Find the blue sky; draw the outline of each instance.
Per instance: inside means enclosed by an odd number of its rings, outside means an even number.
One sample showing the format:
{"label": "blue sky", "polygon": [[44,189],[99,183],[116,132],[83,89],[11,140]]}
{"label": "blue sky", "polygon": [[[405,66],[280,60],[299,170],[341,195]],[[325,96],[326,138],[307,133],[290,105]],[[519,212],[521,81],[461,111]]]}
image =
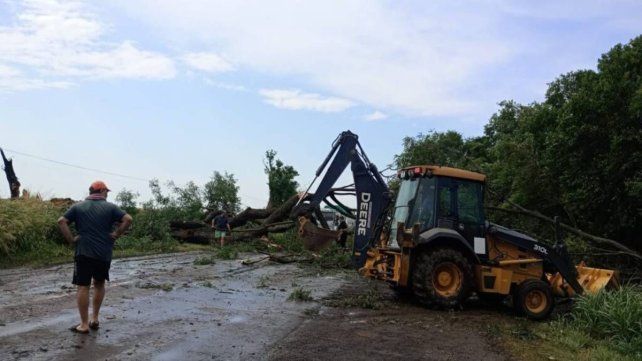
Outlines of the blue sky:
{"label": "blue sky", "polygon": [[[465,2],[455,1],[218,1],[120,0],[110,1],[0,0],[0,144],[14,160],[16,171],[24,187],[47,196],[82,198],[91,180],[103,179],[116,191],[125,188],[139,192],[144,200],[149,194],[145,179],[173,180],[180,185],[190,180],[203,184],[215,169],[236,174],[243,205],[263,207],[268,197],[262,160],[265,149],[276,149],[279,158],[299,170],[298,182],[306,186],[337,134],[348,128],[358,134],[372,161],[384,169],[401,149],[401,138],[435,130],[455,129],[467,136],[479,135],[500,100],[511,99],[524,103],[542,100],[548,83],[564,72],[595,67],[598,58],[616,43],[625,43],[642,32],[642,3],[635,1],[540,1],[536,2],[496,1]],[[31,158],[18,152],[139,178],[133,179],[72,168]],[[8,185],[1,179],[0,197],[8,197]]]}

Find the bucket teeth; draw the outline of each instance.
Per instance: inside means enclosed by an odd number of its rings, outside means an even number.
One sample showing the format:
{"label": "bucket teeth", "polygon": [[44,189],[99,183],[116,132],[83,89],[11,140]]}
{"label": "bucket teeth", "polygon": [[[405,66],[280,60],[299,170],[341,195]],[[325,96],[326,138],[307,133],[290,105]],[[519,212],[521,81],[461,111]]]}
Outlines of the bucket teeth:
{"label": "bucket teeth", "polygon": [[311,222],[307,217],[299,217],[299,227],[298,234],[302,241],[305,248],[309,250],[316,251],[320,250],[330,245],[334,241],[336,241],[340,233],[339,231],[335,231],[318,227]]}

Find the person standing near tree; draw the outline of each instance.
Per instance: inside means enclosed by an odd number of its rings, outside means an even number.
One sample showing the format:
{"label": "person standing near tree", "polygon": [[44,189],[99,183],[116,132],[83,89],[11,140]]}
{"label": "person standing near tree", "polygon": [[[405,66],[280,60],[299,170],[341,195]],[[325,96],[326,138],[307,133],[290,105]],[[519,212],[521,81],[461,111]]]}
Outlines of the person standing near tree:
{"label": "person standing near tree", "polygon": [[223,210],[223,212],[215,217],[212,221],[211,227],[215,229],[215,238],[220,238],[220,244],[222,248],[225,243],[226,232],[231,230],[229,223],[229,220],[227,216],[227,212]]}
{"label": "person standing near tree", "polygon": [[[72,284],[77,285],[77,304],[80,315],[81,323],[69,329],[74,332],[85,334],[89,333],[89,329],[97,330],[99,326],[99,313],[105,294],[105,280],[109,281],[109,272],[112,256],[112,252],[115,241],[128,229],[132,222],[132,217],[115,205],[106,201],[109,190],[103,181],[94,181],[89,188],[89,195],[84,201],[74,204],[58,221],[60,229],[65,239],[71,244],[75,244],[75,264]],[[93,289],[92,318],[88,315],[90,287],[93,279]],[[74,222],[79,235],[74,236],[68,226]],[[114,226],[116,222],[121,222],[115,231]]]}

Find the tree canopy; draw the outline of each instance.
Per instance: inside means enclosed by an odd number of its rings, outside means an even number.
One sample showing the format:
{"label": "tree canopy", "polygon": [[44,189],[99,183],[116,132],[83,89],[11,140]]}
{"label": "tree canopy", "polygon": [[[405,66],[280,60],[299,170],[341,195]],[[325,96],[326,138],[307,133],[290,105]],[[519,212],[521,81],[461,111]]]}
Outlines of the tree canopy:
{"label": "tree canopy", "polygon": [[229,212],[235,213],[240,210],[240,199],[238,195],[239,188],[236,184],[236,180],[233,174],[228,174],[226,171],[223,175],[219,171],[215,171],[209,181],[204,186],[204,194],[205,200],[209,209],[220,210],[225,210]]}
{"label": "tree canopy", "polygon": [[276,158],[277,152],[271,149],[266,151],[264,160],[265,172],[268,176],[269,198],[269,202],[267,208],[277,207],[281,205],[297,192],[298,183],[293,179],[299,174],[292,166],[286,165],[279,159]]}
{"label": "tree canopy", "polygon": [[[642,35],[625,45],[617,45],[599,59],[596,70],[579,70],[562,75],[549,84],[544,101],[525,105],[510,101],[500,102],[498,111],[490,118],[482,136],[466,139],[456,132],[432,132],[404,139],[402,153],[394,158],[398,167],[420,164],[437,164],[458,167],[482,172],[488,175],[489,201],[497,205],[511,201],[545,214],[561,216],[564,222],[592,233],[615,239],[637,250],[642,249],[639,239],[642,229]],[[523,222],[520,226],[537,230],[535,223]]]}

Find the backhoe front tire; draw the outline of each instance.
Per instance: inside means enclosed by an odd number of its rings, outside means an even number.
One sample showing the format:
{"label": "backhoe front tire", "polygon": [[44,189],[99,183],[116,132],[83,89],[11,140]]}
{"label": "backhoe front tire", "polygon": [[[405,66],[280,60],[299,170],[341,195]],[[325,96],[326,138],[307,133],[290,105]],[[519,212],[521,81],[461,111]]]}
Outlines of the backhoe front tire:
{"label": "backhoe front tire", "polygon": [[460,252],[456,250],[447,248],[442,248],[431,252],[423,252],[418,254],[414,264],[412,283],[413,292],[421,303],[427,306],[431,306],[435,305],[442,308],[453,308],[462,304],[470,295],[472,287],[473,274],[471,265],[466,257]]}
{"label": "backhoe front tire", "polygon": [[554,300],[550,285],[542,280],[536,279],[531,279],[523,282],[517,286],[514,296],[514,306],[515,310],[518,314],[534,320],[542,320],[547,319],[554,307]]}

